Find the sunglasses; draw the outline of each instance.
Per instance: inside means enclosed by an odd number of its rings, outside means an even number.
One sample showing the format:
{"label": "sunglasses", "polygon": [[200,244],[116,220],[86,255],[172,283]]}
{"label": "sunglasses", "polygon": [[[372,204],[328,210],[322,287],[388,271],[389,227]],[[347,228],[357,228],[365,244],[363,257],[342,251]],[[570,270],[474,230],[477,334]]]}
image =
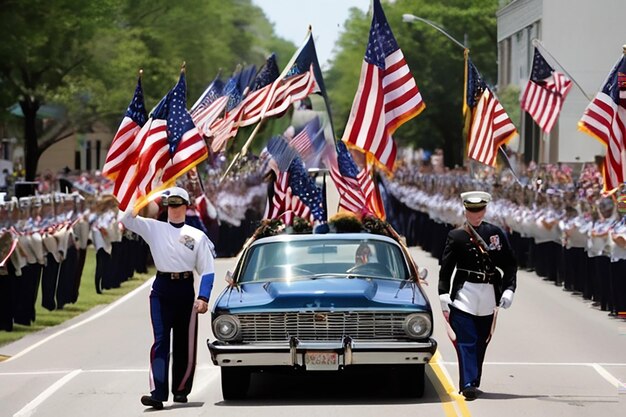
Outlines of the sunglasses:
{"label": "sunglasses", "polygon": [[186,205],[186,201],[182,198],[178,196],[172,196],[167,198],[166,203],[168,207],[178,207],[184,205]]}
{"label": "sunglasses", "polygon": [[486,209],[486,206],[483,206],[479,207],[466,207],[466,210],[469,212],[476,213],[482,211]]}

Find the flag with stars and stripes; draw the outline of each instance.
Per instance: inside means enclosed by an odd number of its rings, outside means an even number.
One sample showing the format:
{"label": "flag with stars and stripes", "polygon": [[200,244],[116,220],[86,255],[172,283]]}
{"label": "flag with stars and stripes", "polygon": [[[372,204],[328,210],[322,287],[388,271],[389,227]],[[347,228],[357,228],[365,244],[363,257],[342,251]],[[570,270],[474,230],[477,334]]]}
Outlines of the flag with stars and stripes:
{"label": "flag with stars and stripes", "polygon": [[619,187],[626,179],[626,57],[622,57],[613,68],[600,91],[587,107],[578,125],[579,129],[597,139],[607,147],[605,162],[603,168],[604,190],[609,191]]}
{"label": "flag with stars and stripes", "polygon": [[359,169],[346,146],[342,141],[336,142],[336,155],[329,157],[330,173],[332,178],[339,193],[339,208],[360,215],[366,213],[374,213],[369,204],[374,188],[374,184],[369,173],[366,169]]}
{"label": "flag with stars and stripes", "polygon": [[568,93],[571,88],[572,82],[568,77],[552,68],[541,54],[535,47],[531,76],[524,92],[521,102],[522,109],[527,112],[545,133],[549,133],[557,120],[564,101]]}
{"label": "flag with stars and stripes", "polygon": [[464,109],[469,119],[468,134],[468,157],[486,165],[495,166],[499,148],[508,142],[517,134],[517,130],[504,109],[496,97],[487,86],[477,69],[466,53],[466,85]]}
{"label": "flag with stars and stripes", "polygon": [[137,165],[135,179],[137,194],[133,209],[135,214],[150,201],[152,195],[175,184],[176,179],[207,158],[208,150],[202,136],[199,132],[186,108],[186,86],[185,75],[182,71],[179,80],[173,89],[163,98],[152,113],[150,119],[139,134],[145,134]]}
{"label": "flag with stars and stripes", "polygon": [[225,149],[229,139],[233,138],[237,134],[243,114],[251,95],[255,94],[254,90],[265,78],[270,77],[271,70],[272,60],[275,61],[275,56],[271,55],[267,60],[265,65],[255,77],[254,73],[256,66],[249,66],[241,70],[237,70],[233,76],[229,79],[224,89],[224,96],[227,97],[227,103],[221,117],[214,120],[204,135],[211,138],[211,150],[216,153]]}
{"label": "flag with stars and stripes", "polygon": [[291,146],[295,149],[307,166],[309,168],[319,165],[319,159],[325,154],[326,139],[325,139],[323,126],[321,126],[319,117],[317,115],[303,127],[301,131],[296,134],[289,142]]}
{"label": "flag with stars and stripes", "polygon": [[327,217],[323,200],[324,198],[321,188],[316,184],[314,179],[309,175],[300,158],[296,157],[291,163],[288,170],[289,174],[289,185],[294,196],[307,207],[307,211],[315,221],[322,222],[327,222]]}
{"label": "flag with stars and stripes", "polygon": [[304,43],[293,56],[283,72],[275,81],[253,92],[247,100],[240,123],[241,127],[257,123],[264,118],[283,115],[293,103],[303,99],[313,93],[325,91],[316,52],[312,33],[309,31]]}
{"label": "flag with stars and stripes", "polygon": [[210,131],[210,127],[213,123],[223,112],[228,102],[229,98],[224,92],[224,83],[219,76],[213,80],[190,110],[190,114],[199,131],[203,134],[208,136]]}
{"label": "flag with stars and stripes", "polygon": [[397,150],[395,142],[391,136],[399,126],[419,114],[425,106],[418,88],[388,23],[379,0],[373,0],[373,15],[368,43],[362,65],[360,80],[345,131],[342,140],[351,146],[356,147],[372,155],[387,171],[393,171]]}
{"label": "flag with stars and stripes", "polygon": [[126,113],[108,151],[103,169],[103,175],[113,180],[114,182],[113,194],[119,202],[130,199],[135,190],[131,185],[135,172],[134,168],[137,162],[141,145],[141,138],[138,138],[138,134],[146,123],[148,118],[147,112],[145,106],[141,81],[139,77],[133,98],[127,109]]}

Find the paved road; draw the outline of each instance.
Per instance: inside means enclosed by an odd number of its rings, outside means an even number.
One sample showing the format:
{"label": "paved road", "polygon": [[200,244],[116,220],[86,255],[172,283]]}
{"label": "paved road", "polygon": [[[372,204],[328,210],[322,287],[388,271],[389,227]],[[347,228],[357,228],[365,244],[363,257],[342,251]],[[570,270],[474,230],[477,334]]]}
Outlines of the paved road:
{"label": "paved road", "polygon": [[[626,381],[626,322],[611,318],[574,296],[530,273],[520,272],[518,290],[513,307],[500,313],[495,337],[489,348],[483,379],[484,394],[478,401],[466,402],[454,392],[458,377],[454,350],[441,324],[439,302],[433,303],[436,321],[435,337],[440,347],[434,363],[427,370],[428,379],[424,397],[416,401],[395,396],[391,376],[367,375],[343,377],[316,373],[300,380],[285,376],[253,376],[250,400],[224,403],[220,394],[219,369],[211,364],[204,340],[211,337],[208,314],[200,319],[198,365],[194,388],[187,405],[166,403],[166,409],[157,413],[172,416],[243,416],[254,412],[255,417],[297,416],[352,417],[391,415],[510,417],[521,416],[626,416],[626,392],[619,395],[620,381]],[[65,324],[0,348],[0,355],[8,355],[12,358],[0,363],[0,416],[134,416],[152,412],[141,406],[138,398],[148,390],[148,351],[151,339],[146,285],[111,306],[100,308]],[[429,269],[431,285],[426,288],[431,300],[436,301],[437,261],[418,249],[411,249],[418,264]],[[218,259],[216,266],[218,278],[214,295],[225,286],[225,271],[233,268],[234,259]]]}

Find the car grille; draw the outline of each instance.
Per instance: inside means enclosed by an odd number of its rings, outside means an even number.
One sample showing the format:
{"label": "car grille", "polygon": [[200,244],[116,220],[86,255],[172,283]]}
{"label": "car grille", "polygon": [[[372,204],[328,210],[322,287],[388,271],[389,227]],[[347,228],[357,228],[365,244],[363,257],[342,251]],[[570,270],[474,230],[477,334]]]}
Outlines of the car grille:
{"label": "car grille", "polygon": [[286,341],[293,337],[303,340],[327,341],[334,340],[341,340],[345,335],[357,340],[395,340],[407,338],[402,326],[407,314],[389,313],[347,312],[289,312],[287,313],[259,314],[245,314],[237,315],[241,324],[241,332],[244,342],[273,342]]}

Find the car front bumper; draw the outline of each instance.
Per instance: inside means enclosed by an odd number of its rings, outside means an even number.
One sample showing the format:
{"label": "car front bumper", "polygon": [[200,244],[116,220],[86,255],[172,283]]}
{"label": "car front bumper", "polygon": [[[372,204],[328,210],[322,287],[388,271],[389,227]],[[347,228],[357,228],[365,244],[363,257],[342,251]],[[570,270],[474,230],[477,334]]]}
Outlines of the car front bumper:
{"label": "car front bumper", "polygon": [[[348,366],[369,365],[408,365],[423,364],[428,363],[438,346],[434,338],[426,341],[356,341],[346,336],[340,341],[335,342],[303,341],[293,338],[288,342],[283,343],[243,344],[228,344],[217,341],[211,342],[207,339],[207,344],[214,364],[220,366],[228,366],[265,367],[282,366],[299,367],[309,370],[334,370]],[[329,365],[319,365],[313,366],[307,363],[305,356],[311,352],[318,352],[336,353],[336,363]]]}

